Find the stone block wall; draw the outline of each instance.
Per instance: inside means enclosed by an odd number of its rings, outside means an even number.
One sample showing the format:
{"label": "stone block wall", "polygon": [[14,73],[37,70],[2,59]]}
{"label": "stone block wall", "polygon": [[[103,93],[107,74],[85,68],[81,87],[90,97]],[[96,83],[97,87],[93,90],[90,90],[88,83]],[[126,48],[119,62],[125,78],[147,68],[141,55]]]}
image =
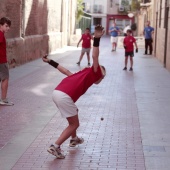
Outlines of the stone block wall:
{"label": "stone block wall", "polygon": [[70,18],[75,18],[76,0],[72,0],[68,1],[64,0],[0,0],[0,17],[6,16],[10,18],[12,22],[11,28],[9,32],[5,35],[7,39],[7,52],[8,60],[11,66],[19,65],[41,57],[45,54],[56,50],[64,45],[68,45],[69,41],[69,34],[73,34],[75,27],[75,20]]}

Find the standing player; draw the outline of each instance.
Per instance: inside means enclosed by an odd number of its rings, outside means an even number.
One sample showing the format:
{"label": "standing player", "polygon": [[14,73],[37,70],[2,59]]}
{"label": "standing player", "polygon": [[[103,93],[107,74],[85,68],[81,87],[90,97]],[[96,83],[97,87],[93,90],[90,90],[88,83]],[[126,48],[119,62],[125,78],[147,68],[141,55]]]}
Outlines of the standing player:
{"label": "standing player", "polygon": [[113,22],[113,26],[111,28],[110,26],[109,32],[111,36],[110,41],[111,39],[112,46],[112,50],[110,51],[114,52],[112,51],[116,51],[116,50],[118,39],[119,28],[117,27],[115,22]]}
{"label": "standing player", "polygon": [[1,94],[0,105],[4,105],[9,106],[14,105],[13,103],[8,101],[7,98],[8,85],[9,79],[9,72],[7,60],[6,49],[6,40],[4,34],[8,32],[10,28],[11,24],[11,20],[9,18],[5,17],[4,17],[0,19],[0,76],[1,90]]}
{"label": "standing player", "polygon": [[152,36],[154,32],[154,28],[150,26],[150,21],[147,21],[146,26],[144,29],[144,32],[143,32],[145,39],[145,53],[143,54],[147,55],[148,51],[148,46],[149,48],[149,54],[152,55],[153,47],[152,45],[153,41]]}
{"label": "standing player", "polygon": [[133,71],[133,65],[134,49],[134,43],[136,47],[136,52],[138,52],[138,48],[137,45],[136,40],[132,35],[131,36],[132,32],[131,30],[127,30],[127,35],[124,39],[124,40],[123,44],[124,42],[125,54],[125,66],[123,70],[127,70],[128,58],[130,55],[130,67],[129,71]]}
{"label": "standing player", "polygon": [[90,66],[90,57],[91,43],[91,39],[93,39],[93,38],[90,33],[90,29],[88,28],[87,27],[84,34],[82,34],[82,36],[77,45],[78,48],[80,42],[83,41],[82,44],[82,49],[81,54],[79,58],[79,62],[78,60],[77,64],[80,65],[80,63],[85,53],[87,54],[88,66]]}
{"label": "standing player", "polygon": [[84,142],[84,139],[78,137],[76,131],[79,126],[78,110],[76,105],[75,104],[79,97],[83,95],[87,90],[87,89],[95,83],[96,84],[100,83],[103,78],[104,78],[105,74],[105,69],[103,66],[99,65],[98,56],[99,58],[99,49],[100,37],[104,34],[103,27],[99,26],[96,26],[94,34],[93,50],[92,53],[93,63],[92,67],[89,67],[82,70],[74,74],[72,73],[68,70],[54,61],[49,59],[45,57],[43,57],[43,61],[48,63],[59,71],[67,76],[67,77],[62,80],[60,84],[56,87],[53,93],[53,100],[56,105],[61,113],[62,117],[66,118],[68,122],[68,127],[64,130],[56,141],[54,145],[51,145],[47,151],[55,156],[60,159],[61,159],[65,158],[64,154],[61,152],[60,145],[66,140],[70,137],[73,137],[71,138],[69,146],[71,147],[75,147],[75,146]]}

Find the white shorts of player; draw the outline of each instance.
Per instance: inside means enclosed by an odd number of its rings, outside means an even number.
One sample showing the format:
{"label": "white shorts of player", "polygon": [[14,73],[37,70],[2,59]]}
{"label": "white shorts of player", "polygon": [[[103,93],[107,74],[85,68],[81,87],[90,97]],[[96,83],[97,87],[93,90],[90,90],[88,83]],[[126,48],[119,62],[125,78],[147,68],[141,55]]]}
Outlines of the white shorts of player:
{"label": "white shorts of player", "polygon": [[91,48],[82,48],[82,53],[90,53]]}
{"label": "white shorts of player", "polygon": [[117,43],[118,41],[118,36],[116,37],[111,36],[111,37],[110,41],[111,39],[111,43]]}
{"label": "white shorts of player", "polygon": [[78,114],[78,109],[74,102],[73,101],[70,96],[63,92],[58,90],[54,90],[52,96],[52,98],[54,102],[58,108],[61,114],[61,116],[65,118],[74,116]]}

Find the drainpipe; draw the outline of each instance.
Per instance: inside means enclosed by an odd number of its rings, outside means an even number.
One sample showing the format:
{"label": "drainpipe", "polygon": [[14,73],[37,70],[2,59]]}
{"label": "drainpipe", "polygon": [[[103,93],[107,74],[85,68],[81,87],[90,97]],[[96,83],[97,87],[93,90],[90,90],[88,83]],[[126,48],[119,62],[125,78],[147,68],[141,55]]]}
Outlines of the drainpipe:
{"label": "drainpipe", "polygon": [[169,17],[168,19],[169,13],[169,6],[166,6],[165,13],[165,22],[166,20],[165,25],[165,42],[164,55],[164,67],[166,67],[166,63],[167,53],[167,49],[168,35],[168,23]]}
{"label": "drainpipe", "polygon": [[157,27],[158,21],[158,12],[156,12],[156,24],[155,37],[155,42],[154,40],[155,44],[154,54],[156,57],[156,53],[157,43],[157,33],[158,25]]}

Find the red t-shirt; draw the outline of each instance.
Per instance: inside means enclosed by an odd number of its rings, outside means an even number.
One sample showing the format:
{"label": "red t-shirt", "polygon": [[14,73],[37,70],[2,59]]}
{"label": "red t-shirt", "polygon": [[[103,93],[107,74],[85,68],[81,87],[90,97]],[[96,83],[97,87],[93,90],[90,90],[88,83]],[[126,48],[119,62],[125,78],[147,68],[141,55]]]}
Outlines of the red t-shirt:
{"label": "red t-shirt", "polygon": [[90,34],[82,34],[82,38],[81,36],[83,42],[82,43],[82,47],[85,48],[90,48],[91,46],[91,39],[92,39]]}
{"label": "red t-shirt", "polygon": [[133,52],[134,51],[134,47],[133,43],[137,41],[136,40],[133,36],[126,36],[124,39],[124,44],[126,47],[125,51],[128,52]]}
{"label": "red t-shirt", "polygon": [[0,32],[0,64],[5,63],[7,63],[6,49],[6,40],[3,32],[1,30]]}
{"label": "red t-shirt", "polygon": [[75,103],[77,101],[79,97],[83,95],[91,85],[97,81],[102,77],[102,73],[99,65],[97,71],[98,72],[94,72],[93,67],[89,68],[86,68],[81,71],[78,72],[74,74],[63,79],[59,85],[54,89],[57,90],[58,90],[63,92],[69,95]]}

